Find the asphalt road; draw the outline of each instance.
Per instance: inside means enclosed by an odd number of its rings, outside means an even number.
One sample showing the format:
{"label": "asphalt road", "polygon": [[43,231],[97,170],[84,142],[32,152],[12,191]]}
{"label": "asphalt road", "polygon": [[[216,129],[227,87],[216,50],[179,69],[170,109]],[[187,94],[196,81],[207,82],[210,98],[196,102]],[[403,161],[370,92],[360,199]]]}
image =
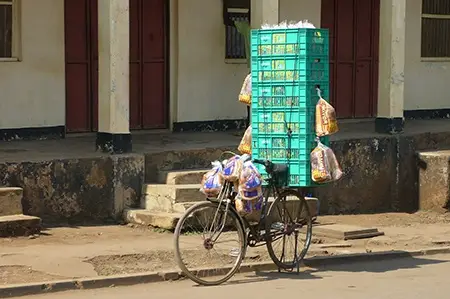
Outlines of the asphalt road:
{"label": "asphalt road", "polygon": [[217,287],[199,287],[188,281],[162,283],[94,290],[78,291],[22,297],[32,299],[121,299],[125,298],[142,299],[160,299],[167,298],[200,299],[204,298],[225,299],[255,298],[259,299],[270,298],[301,298],[366,299],[424,299],[439,299],[446,298],[450,292],[450,285],[448,281],[448,273],[450,273],[450,255],[438,255],[424,258],[409,258],[376,262],[329,266],[318,269],[305,269],[300,275],[272,273],[274,272],[256,273],[236,276],[234,280],[227,284]]}

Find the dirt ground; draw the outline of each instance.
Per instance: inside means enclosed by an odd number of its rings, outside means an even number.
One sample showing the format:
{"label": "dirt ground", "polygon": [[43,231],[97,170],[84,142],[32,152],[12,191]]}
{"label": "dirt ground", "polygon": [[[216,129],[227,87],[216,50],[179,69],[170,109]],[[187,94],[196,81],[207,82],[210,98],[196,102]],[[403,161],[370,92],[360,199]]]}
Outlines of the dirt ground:
{"label": "dirt ground", "polygon": [[450,213],[443,214],[432,212],[418,212],[413,214],[403,213],[368,214],[360,215],[349,215],[327,216],[320,216],[319,219],[322,222],[333,222],[345,224],[362,226],[389,227],[419,227],[425,224],[450,224]]}
{"label": "dirt ground", "polygon": [[[173,257],[173,233],[137,226],[98,226],[96,227],[68,227],[48,228],[39,235],[29,237],[0,239],[0,285],[65,279],[92,276],[99,276],[178,269]],[[319,223],[335,223],[379,228],[386,235],[368,239],[345,241],[314,236],[308,256],[391,250],[402,250],[446,246],[450,246],[450,214],[438,214],[430,212],[421,212],[415,214],[393,213],[368,215],[324,216],[319,217]],[[265,247],[249,249],[245,262],[269,261],[270,258]],[[192,253],[193,262],[199,265],[206,265],[203,257]]]}

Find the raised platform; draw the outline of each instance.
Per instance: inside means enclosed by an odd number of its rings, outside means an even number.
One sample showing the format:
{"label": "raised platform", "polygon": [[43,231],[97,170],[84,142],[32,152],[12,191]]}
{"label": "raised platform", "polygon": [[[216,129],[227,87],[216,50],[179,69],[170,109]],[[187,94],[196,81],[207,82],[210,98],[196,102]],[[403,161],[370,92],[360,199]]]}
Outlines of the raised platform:
{"label": "raised platform", "polygon": [[[240,134],[233,132],[189,133],[140,133],[133,133],[133,154],[109,156],[95,151],[95,135],[72,137],[60,140],[0,142],[0,185],[24,188],[23,207],[25,214],[42,217],[45,222],[82,223],[88,221],[106,222],[121,219],[125,209],[140,208],[144,183],[156,184],[161,182],[162,174],[175,170],[210,168],[211,160],[217,159],[223,150],[235,150],[241,138]],[[418,172],[416,151],[450,148],[450,120],[422,120],[418,121],[407,121],[403,135],[383,135],[374,133],[374,122],[340,122],[340,132],[331,138],[331,144],[345,172],[344,178],[339,182],[313,190],[313,195],[320,199],[321,214],[362,213],[393,211],[415,211],[418,207]],[[181,183],[179,178],[169,178]]]}

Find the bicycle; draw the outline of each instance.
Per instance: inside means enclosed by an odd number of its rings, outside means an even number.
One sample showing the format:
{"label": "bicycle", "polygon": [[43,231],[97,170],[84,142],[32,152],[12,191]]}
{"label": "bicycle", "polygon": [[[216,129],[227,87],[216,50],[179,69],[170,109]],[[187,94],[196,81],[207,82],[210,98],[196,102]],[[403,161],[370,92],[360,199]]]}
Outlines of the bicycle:
{"label": "bicycle", "polygon": [[[268,175],[259,221],[254,224],[238,213],[235,207],[234,202],[237,194],[233,183],[225,182],[217,198],[198,203],[190,207],[179,220],[175,230],[175,257],[179,267],[185,275],[193,281],[201,285],[208,286],[219,285],[229,280],[238,271],[247,251],[247,247],[256,247],[266,245],[270,257],[277,267],[279,272],[283,270],[293,271],[296,267],[298,274],[300,265],[307,252],[311,243],[312,233],[312,218],[303,193],[296,189],[287,187],[288,166],[284,164],[275,164],[268,160],[253,160],[253,163],[263,165]],[[231,266],[221,267],[212,266],[208,264],[203,267],[199,265],[198,250],[188,251],[186,255],[197,258],[194,264],[185,264],[180,247],[180,237],[191,239],[195,236],[191,230],[199,226],[200,222],[193,219],[195,216],[199,216],[199,221],[208,218],[213,218],[212,224],[203,227],[201,247],[209,254],[216,252],[220,260],[230,262]],[[225,243],[218,238],[235,234],[237,235],[237,244],[229,250],[217,250],[216,246]],[[287,259],[285,252],[286,246],[286,238],[293,236],[295,240],[292,258]],[[275,253],[274,243],[282,238],[282,250],[280,258]],[[299,248],[297,242],[299,237],[305,235],[304,248]],[[292,203],[300,208],[299,212],[292,218],[293,210]],[[271,193],[275,199],[271,205],[269,201]],[[186,223],[192,229],[183,229]],[[299,200],[297,206],[292,198]],[[234,230],[229,227],[235,225]],[[210,212],[204,211],[210,208]],[[274,215],[277,211],[279,215]],[[215,272],[212,276],[210,272]]]}

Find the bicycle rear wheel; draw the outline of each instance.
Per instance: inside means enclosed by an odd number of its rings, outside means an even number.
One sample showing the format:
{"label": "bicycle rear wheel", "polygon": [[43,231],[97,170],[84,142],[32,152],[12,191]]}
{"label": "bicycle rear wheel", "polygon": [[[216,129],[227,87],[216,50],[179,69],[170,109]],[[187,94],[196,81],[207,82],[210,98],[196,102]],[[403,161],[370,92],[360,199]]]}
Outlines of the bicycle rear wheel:
{"label": "bicycle rear wheel", "polygon": [[272,204],[268,212],[265,225],[267,249],[270,256],[274,263],[280,268],[286,270],[291,270],[298,266],[305,256],[311,243],[312,233],[312,218],[307,204],[304,198],[298,191],[290,189],[283,190]]}
{"label": "bicycle rear wheel", "polygon": [[[175,258],[180,268],[186,276],[195,282],[201,285],[209,286],[222,284],[231,278],[239,268],[245,255],[246,246],[244,229],[239,217],[231,207],[227,210],[225,205],[213,202],[205,201],[197,204],[189,208],[178,222],[175,231]],[[185,248],[185,243],[194,246],[190,248]]]}

